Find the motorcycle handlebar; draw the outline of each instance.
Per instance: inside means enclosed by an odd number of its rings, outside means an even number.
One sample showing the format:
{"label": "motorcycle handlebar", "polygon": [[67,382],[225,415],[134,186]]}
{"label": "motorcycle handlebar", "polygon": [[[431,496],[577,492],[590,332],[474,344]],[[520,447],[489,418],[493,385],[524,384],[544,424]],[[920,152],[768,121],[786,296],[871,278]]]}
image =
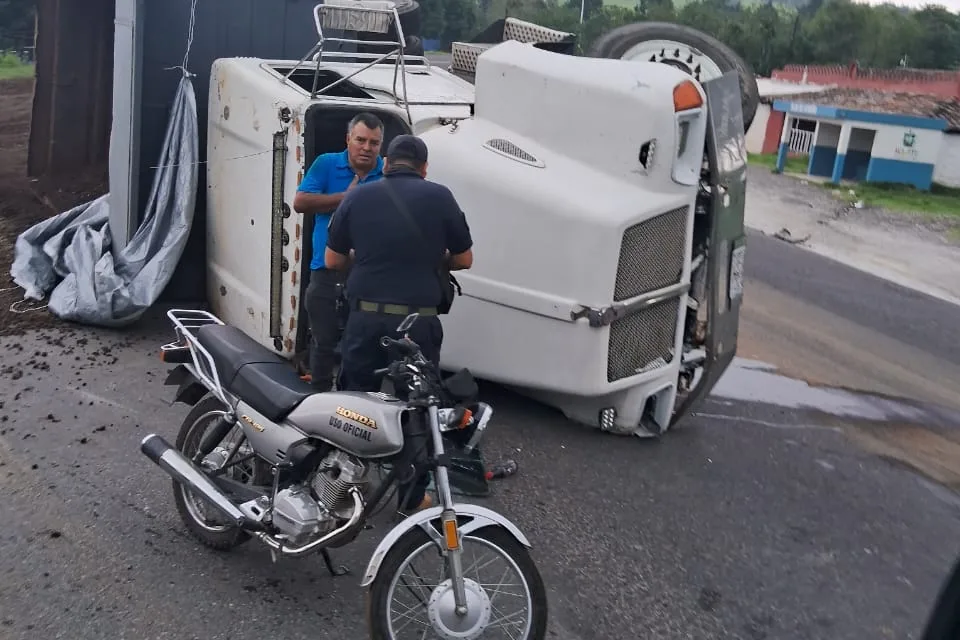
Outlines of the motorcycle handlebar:
{"label": "motorcycle handlebar", "polygon": [[419,350],[416,343],[407,338],[398,340],[385,336],[380,339],[380,345],[384,348],[395,348],[405,356],[411,356],[416,354]]}

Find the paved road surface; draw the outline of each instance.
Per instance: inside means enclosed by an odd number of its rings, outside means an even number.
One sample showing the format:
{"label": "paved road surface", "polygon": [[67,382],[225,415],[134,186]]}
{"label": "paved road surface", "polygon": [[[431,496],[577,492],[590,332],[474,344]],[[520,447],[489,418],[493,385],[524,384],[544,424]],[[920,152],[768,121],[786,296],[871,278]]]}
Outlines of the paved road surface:
{"label": "paved road surface", "polygon": [[[659,442],[615,438],[573,426],[550,410],[489,386],[499,417],[489,437],[488,457],[511,454],[519,461],[522,472],[498,485],[493,503],[529,534],[550,591],[552,639],[577,640],[624,638],[851,639],[916,637],[949,564],[960,551],[960,504],[954,494],[897,461],[912,440],[867,437],[873,431],[931,433],[951,442],[953,418],[947,411],[913,411],[915,424],[865,427],[856,419],[817,416],[792,408],[717,398]],[[138,442],[151,430],[173,439],[185,408],[170,408],[154,353],[168,333],[117,334],[78,329],[4,340],[0,357],[0,518],[0,638],[211,638],[362,639],[363,598],[354,578],[328,579],[319,561],[270,563],[268,552],[253,543],[227,555],[204,550],[187,537],[176,515],[167,478],[138,452]],[[772,239],[750,238],[743,344],[749,355],[793,362],[797,375],[845,378],[853,386],[895,387],[907,376],[883,358],[886,349],[923,357],[948,373],[960,314]],[[377,528],[360,544],[335,556],[359,572],[383,529]],[[944,395],[959,378],[937,381],[930,372],[914,372],[913,386],[931,395]]]}
{"label": "paved road surface", "polygon": [[756,233],[750,233],[746,262],[750,289],[746,292],[740,354],[776,363],[785,370],[826,383],[937,402],[960,408],[960,307],[902,287],[814,255],[805,249]]}

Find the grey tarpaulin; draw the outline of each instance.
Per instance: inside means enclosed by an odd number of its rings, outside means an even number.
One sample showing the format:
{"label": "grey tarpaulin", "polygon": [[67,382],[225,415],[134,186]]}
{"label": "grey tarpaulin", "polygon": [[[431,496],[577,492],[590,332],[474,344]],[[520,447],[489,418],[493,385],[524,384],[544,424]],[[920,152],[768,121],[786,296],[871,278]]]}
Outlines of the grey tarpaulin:
{"label": "grey tarpaulin", "polygon": [[93,325],[122,326],[134,322],[155,302],[170,279],[186,245],[193,219],[197,185],[199,144],[196,99],[190,76],[185,72],[178,86],[143,223],[128,244],[119,253],[114,252],[109,226],[109,198],[105,195],[37,224],[17,237],[11,275],[14,282],[25,290],[24,299],[42,300],[49,293],[48,309],[55,315],[64,319]]}

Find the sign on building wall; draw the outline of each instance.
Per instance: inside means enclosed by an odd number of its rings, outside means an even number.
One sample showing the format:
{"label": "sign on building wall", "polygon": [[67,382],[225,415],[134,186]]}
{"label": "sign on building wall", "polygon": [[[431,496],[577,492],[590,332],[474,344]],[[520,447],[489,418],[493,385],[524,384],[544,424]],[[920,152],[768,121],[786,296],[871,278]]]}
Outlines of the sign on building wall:
{"label": "sign on building wall", "polygon": [[939,131],[907,126],[885,125],[879,125],[876,129],[876,135],[872,151],[872,157],[899,161],[908,163],[935,164],[939,154],[943,133]]}
{"label": "sign on building wall", "polygon": [[919,158],[919,151],[916,147],[917,139],[917,135],[911,128],[903,132],[900,144],[895,147],[894,152],[898,159],[909,161],[917,161]]}

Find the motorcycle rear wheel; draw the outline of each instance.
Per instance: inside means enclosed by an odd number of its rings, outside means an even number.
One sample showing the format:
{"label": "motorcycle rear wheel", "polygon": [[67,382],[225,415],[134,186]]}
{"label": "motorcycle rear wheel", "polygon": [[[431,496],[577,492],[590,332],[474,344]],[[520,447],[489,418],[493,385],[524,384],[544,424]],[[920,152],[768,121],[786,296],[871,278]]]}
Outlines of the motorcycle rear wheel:
{"label": "motorcycle rear wheel", "polygon": [[[196,507],[206,503],[203,499],[195,495],[174,479],[172,485],[176,507],[181,519],[194,538],[209,548],[220,551],[227,551],[242,544],[250,539],[250,535],[238,527],[218,522],[216,518],[210,519],[203,517],[210,513],[215,513],[213,506],[203,506],[202,511]],[[189,459],[193,457],[199,447],[205,433],[213,426],[216,418],[226,413],[223,405],[213,394],[207,394],[193,407],[184,420],[177,437],[175,446],[177,450]],[[237,425],[223,440],[230,440],[234,432],[241,428]]]}
{"label": "motorcycle rear wheel", "polygon": [[[471,580],[475,596],[477,587],[486,594],[491,585],[479,585],[479,571],[475,575],[471,568],[474,563],[468,550],[472,547],[488,548],[507,560],[522,581],[527,601],[529,620],[518,633],[505,634],[495,629],[477,629],[473,634],[453,636],[445,634],[433,624],[434,637],[445,638],[462,637],[478,640],[491,640],[495,638],[514,638],[518,640],[544,640],[546,633],[548,612],[546,592],[542,578],[528,550],[506,530],[497,526],[489,526],[462,536],[464,577]],[[391,620],[391,602],[393,593],[400,588],[400,572],[419,554],[426,553],[440,555],[440,549],[421,527],[415,527],[402,536],[385,556],[376,578],[370,586],[367,595],[367,609],[368,627],[371,640],[402,640],[407,637],[419,638],[423,632],[423,625],[407,628],[407,633],[398,633]],[[443,593],[449,591],[449,581],[443,580],[431,589],[423,588],[413,595],[424,603],[424,608],[436,614],[443,600],[452,601],[452,593]],[[492,597],[487,595],[479,596],[481,602],[492,602]],[[407,584],[403,587],[411,593],[415,590]],[[506,593],[511,597],[519,594]]]}

